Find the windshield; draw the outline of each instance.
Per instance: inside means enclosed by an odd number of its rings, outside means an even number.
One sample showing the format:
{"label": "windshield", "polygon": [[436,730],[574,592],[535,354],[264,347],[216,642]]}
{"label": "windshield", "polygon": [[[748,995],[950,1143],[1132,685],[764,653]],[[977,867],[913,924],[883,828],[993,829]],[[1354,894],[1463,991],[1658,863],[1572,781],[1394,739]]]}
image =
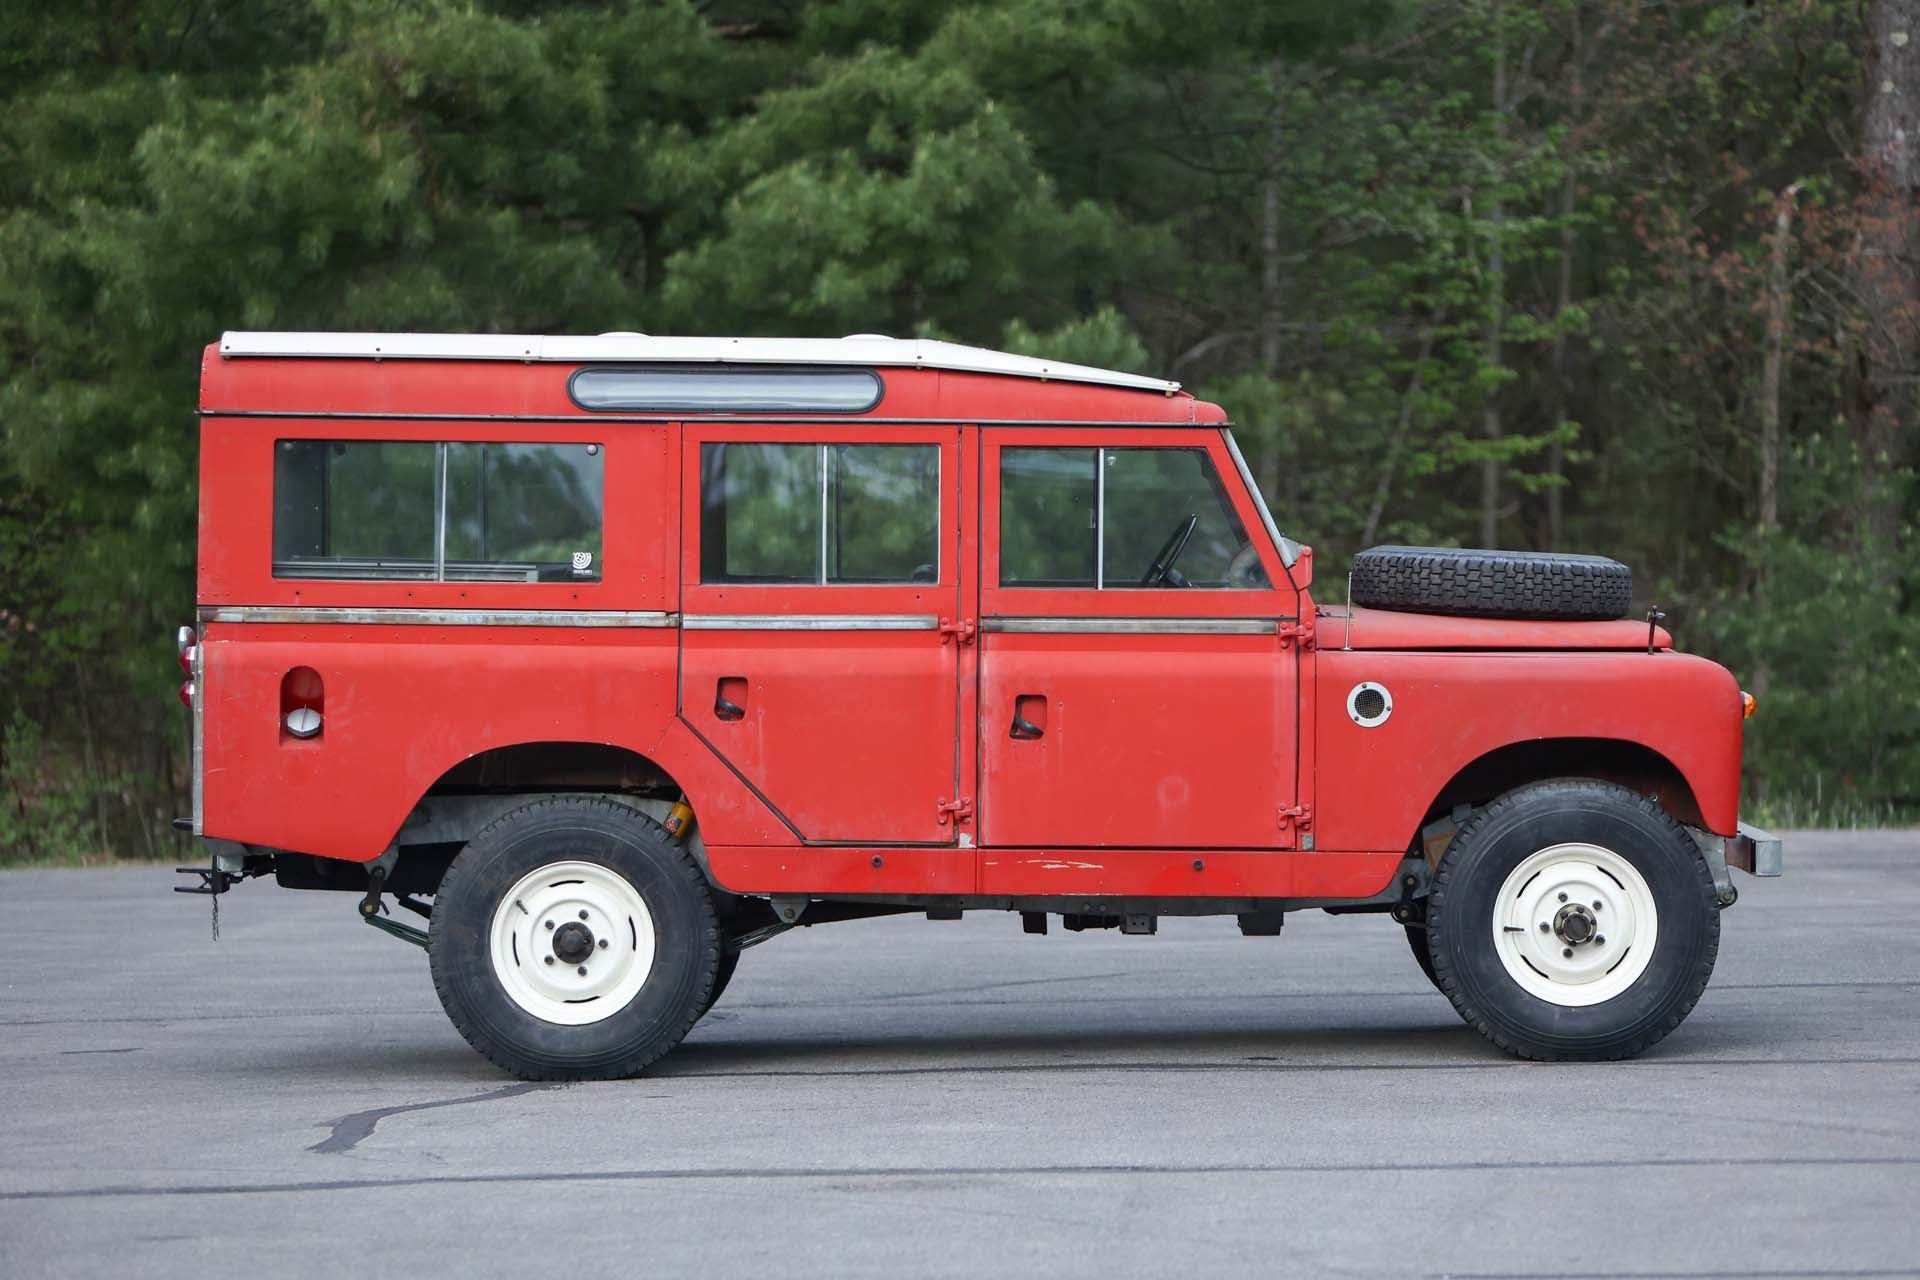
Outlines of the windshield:
{"label": "windshield", "polygon": [[1291,569],[1299,559],[1301,546],[1279,531],[1264,495],[1255,481],[1230,429],[1222,428],[1222,435],[1246,489],[1252,495],[1263,523],[1286,567]]}

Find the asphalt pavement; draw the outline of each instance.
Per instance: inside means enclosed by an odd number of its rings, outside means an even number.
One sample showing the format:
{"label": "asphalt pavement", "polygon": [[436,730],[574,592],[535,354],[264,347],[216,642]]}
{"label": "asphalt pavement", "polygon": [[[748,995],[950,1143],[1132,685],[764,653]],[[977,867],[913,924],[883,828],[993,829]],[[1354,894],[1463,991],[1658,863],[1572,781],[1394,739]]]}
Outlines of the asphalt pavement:
{"label": "asphalt pavement", "polygon": [[1426,983],[1390,920],[1298,913],[1278,938],[1240,938],[1231,920],[1163,920],[1158,937],[1021,932],[1017,915],[882,919],[799,930],[747,953],[731,989],[683,1046],[645,1077],[622,1083],[540,1087],[512,1082],[467,1048],[438,1009],[423,953],[359,923],[350,896],[246,884],[223,898],[216,944],[205,899],[174,895],[162,868],[0,873],[0,1276],[339,1276],[364,1272],[607,1280],[630,1276],[1229,1275],[1883,1276],[1920,1273],[1920,833],[1792,834],[1783,880],[1737,879],[1715,979],[1688,1023],[1637,1062],[1585,1066],[1517,1064],[1483,1044]]}

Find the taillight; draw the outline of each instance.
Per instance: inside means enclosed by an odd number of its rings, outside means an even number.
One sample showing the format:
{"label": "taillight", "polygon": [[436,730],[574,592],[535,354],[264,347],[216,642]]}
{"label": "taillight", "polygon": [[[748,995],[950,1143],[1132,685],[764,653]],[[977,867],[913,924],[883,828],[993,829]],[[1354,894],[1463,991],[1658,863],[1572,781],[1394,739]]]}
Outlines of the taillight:
{"label": "taillight", "polygon": [[189,677],[180,687],[179,695],[183,704],[191,709],[195,692],[195,684],[192,678],[197,657],[197,635],[193,627],[184,625],[176,630],[176,645],[180,667],[183,673]]}

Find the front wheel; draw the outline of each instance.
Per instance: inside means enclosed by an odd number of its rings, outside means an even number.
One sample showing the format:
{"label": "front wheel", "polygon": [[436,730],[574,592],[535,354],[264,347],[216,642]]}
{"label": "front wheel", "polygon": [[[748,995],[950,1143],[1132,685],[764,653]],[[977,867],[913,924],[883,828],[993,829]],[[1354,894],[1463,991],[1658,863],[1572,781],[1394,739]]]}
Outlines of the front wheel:
{"label": "front wheel", "polygon": [[608,800],[568,797],[534,802],[505,815],[480,832],[457,856],[439,885],[428,938],[435,987],[455,1027],[483,1055],[524,1080],[616,1078],[635,1074],[677,1044],[705,1010],[714,988],[722,947],[712,895],[697,866],[658,824],[634,810]]}
{"label": "front wheel", "polygon": [[1608,783],[1564,779],[1516,790],[1491,804],[1456,835],[1436,870],[1427,915],[1433,977],[1464,1019],[1495,1044],[1519,1056],[1548,1060],[1616,1059],[1635,1055],[1662,1039],[1686,1017],[1705,988],[1718,951],[1719,917],[1709,870],[1691,837],[1650,799]]}

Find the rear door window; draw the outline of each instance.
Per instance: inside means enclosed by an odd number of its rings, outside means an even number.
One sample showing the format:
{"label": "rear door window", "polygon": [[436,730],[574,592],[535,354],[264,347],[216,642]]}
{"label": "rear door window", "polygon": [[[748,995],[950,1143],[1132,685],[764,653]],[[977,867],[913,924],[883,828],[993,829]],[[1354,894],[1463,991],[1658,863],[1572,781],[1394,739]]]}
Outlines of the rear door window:
{"label": "rear door window", "polygon": [[701,445],[700,574],[704,583],[823,585],[868,585],[935,582],[939,579],[940,450],[938,445],[828,443],[707,442]]}

